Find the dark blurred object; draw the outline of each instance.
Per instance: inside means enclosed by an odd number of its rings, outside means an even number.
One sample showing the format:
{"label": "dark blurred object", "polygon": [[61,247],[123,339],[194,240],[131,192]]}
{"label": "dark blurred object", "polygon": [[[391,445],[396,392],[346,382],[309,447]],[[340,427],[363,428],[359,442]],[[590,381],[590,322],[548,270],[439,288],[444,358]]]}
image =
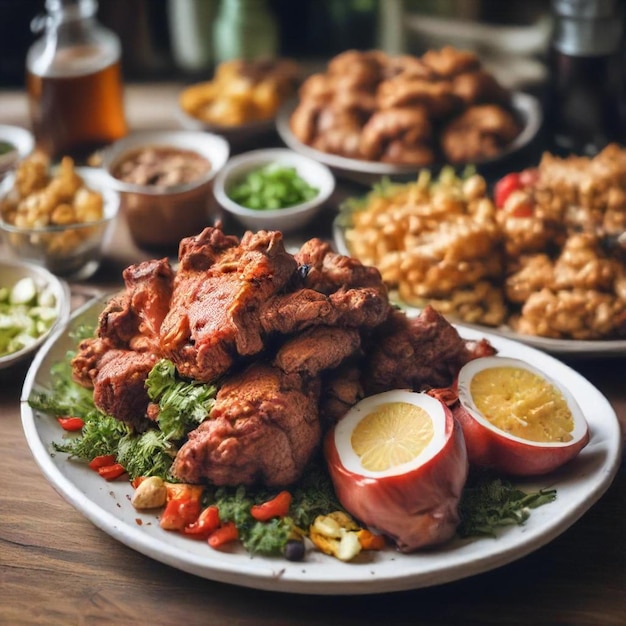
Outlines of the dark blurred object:
{"label": "dark blurred object", "polygon": [[271,0],[279,26],[281,53],[286,56],[305,58],[326,58],[347,49],[357,49],[366,50],[377,46],[377,36],[379,7],[382,0]]}
{"label": "dark blurred object", "polygon": [[35,35],[31,32],[30,23],[34,16],[42,11],[44,6],[44,0],[0,0],[0,87],[6,87],[23,86],[25,79],[25,60],[27,51],[35,39]]}
{"label": "dark blurred object", "polygon": [[29,49],[26,58],[27,87],[30,115],[37,146],[53,160],[69,155],[82,162],[91,152],[125,135],[127,131],[123,102],[123,86],[121,74],[121,46],[119,38],[113,31],[102,26],[97,19],[98,2],[94,0],[45,0],[46,13],[35,18],[32,27],[40,36]]}
{"label": "dark blurred object", "polygon": [[626,139],[624,108],[624,80],[622,65],[623,11],[620,0],[553,0],[554,30],[549,59],[550,77],[548,87],[546,127],[551,150],[561,154],[574,153],[594,155],[611,142],[622,142]]}

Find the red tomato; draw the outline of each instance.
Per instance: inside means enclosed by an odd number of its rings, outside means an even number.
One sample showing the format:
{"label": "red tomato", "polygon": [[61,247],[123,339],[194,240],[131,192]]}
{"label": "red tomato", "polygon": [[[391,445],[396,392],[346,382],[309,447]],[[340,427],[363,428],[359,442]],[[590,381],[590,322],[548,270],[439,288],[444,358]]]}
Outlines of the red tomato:
{"label": "red tomato", "polygon": [[84,425],[84,421],[81,417],[67,416],[62,417],[58,417],[57,420],[58,422],[64,430],[71,432],[82,430]]}
{"label": "red tomato", "polygon": [[[338,498],[347,511],[366,525],[393,539],[400,551],[409,552],[424,547],[444,543],[453,537],[459,522],[458,505],[467,477],[468,461],[462,433],[451,412],[442,402],[425,394],[392,391],[367,398],[353,407],[327,435],[323,443],[327,464]],[[408,394],[416,398],[415,402],[426,411],[436,425],[437,435],[424,453],[408,463],[400,464],[382,472],[369,472],[363,469],[358,470],[357,455],[352,447],[349,421],[356,412],[357,420],[364,419],[374,411],[367,402],[387,401],[391,394]],[[408,396],[402,396],[401,402],[405,402]]]}
{"label": "red tomato", "polygon": [[520,174],[515,172],[506,175],[498,181],[496,183],[494,187],[494,201],[497,208],[502,208],[511,193],[516,190],[521,189]]}
{"label": "red tomato", "polygon": [[102,466],[97,468],[98,473],[107,480],[114,480],[126,473],[125,469],[122,465],[118,463]]}
{"label": "red tomato", "polygon": [[93,458],[89,463],[89,467],[94,470],[97,471],[99,468],[107,466],[112,465],[116,462],[116,456],[111,454],[112,455],[100,455]]}
{"label": "red tomato", "polygon": [[[458,378],[459,403],[454,410],[454,416],[462,427],[470,463],[478,466],[492,468],[502,473],[521,476],[541,475],[554,470],[575,457],[589,441],[589,429],[581,410],[569,392],[552,381],[535,367],[517,359],[495,356],[471,361],[461,369]],[[552,385],[561,393],[572,415],[573,427],[569,441],[536,441],[513,434],[497,427],[479,410],[472,392],[471,382],[476,373],[484,370],[503,367],[520,368],[538,376]],[[501,381],[492,387],[497,391],[504,386]],[[521,384],[518,378],[515,384],[518,389]]]}

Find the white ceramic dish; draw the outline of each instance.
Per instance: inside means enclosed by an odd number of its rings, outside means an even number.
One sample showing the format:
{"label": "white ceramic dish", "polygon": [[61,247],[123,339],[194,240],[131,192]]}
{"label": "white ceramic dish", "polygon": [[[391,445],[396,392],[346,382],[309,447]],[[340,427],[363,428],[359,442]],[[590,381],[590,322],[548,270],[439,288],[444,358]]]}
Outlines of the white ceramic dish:
{"label": "white ceramic dish", "polygon": [[45,269],[36,265],[20,261],[0,260],[0,286],[11,287],[21,278],[32,277],[39,289],[48,288],[54,296],[57,313],[56,319],[48,331],[39,337],[33,344],[18,351],[0,357],[0,369],[5,369],[24,362],[33,356],[46,340],[56,329],[64,327],[70,315],[70,293],[68,285]]}
{"label": "white ceramic dish", "polygon": [[[422,168],[412,165],[397,165],[349,158],[321,151],[304,144],[295,137],[289,125],[289,121],[291,114],[295,108],[296,103],[292,101],[284,106],[279,112],[277,119],[277,128],[279,135],[286,145],[292,149],[329,166],[340,175],[365,183],[384,177],[405,179],[416,174]],[[495,159],[481,161],[475,164],[479,165],[497,162],[527,146],[536,137],[542,122],[542,113],[540,103],[534,96],[521,92],[515,92],[512,96],[512,105],[523,124],[523,130],[514,141]],[[434,169],[443,164],[433,164]]]}
{"label": "white ceramic dish", "polygon": [[[329,168],[315,160],[288,149],[274,148],[255,150],[241,154],[231,159],[217,175],[214,186],[214,195],[219,204],[245,226],[252,230],[279,230],[285,233],[292,232],[306,225],[318,214],[335,189],[335,179]],[[231,200],[228,194],[229,189],[252,171],[271,164],[289,167],[294,167],[299,176],[319,191],[315,198],[303,203],[289,207],[272,210],[258,210],[246,208]]]}
{"label": "white ceramic dish", "polygon": [[[305,561],[296,563],[276,558],[252,557],[242,551],[217,552],[207,545],[161,529],[154,514],[138,513],[130,503],[132,488],[127,482],[106,482],[84,465],[70,462],[64,454],[51,454],[51,444],[62,436],[55,420],[32,410],[26,401],[32,390],[49,385],[50,365],[63,358],[67,349],[74,348],[66,328],[58,330],[36,357],[27,375],[22,394],[22,420],[24,432],[33,455],[45,477],[64,498],[89,520],[118,541],[158,561],[208,579],[259,589],[310,594],[366,594],[404,590],[437,585],[488,571],[520,558],[548,543],[567,529],[597,501],[611,484],[621,461],[621,435],[617,417],[605,397],[583,377],[560,361],[531,347],[465,328],[461,333],[469,338],[487,337],[502,354],[532,362],[572,392],[588,420],[591,431],[591,442],[572,463],[551,475],[522,484],[524,488],[557,488],[557,501],[534,510],[525,525],[506,528],[494,539],[456,540],[437,550],[409,555],[400,554],[391,549],[377,553],[358,563],[344,563],[317,552],[308,553]],[[74,315],[70,327],[85,321],[93,322],[105,303],[101,300],[88,304]]]}
{"label": "white ceramic dish", "polygon": [[[497,328],[459,322],[459,326],[476,330],[478,332],[486,332],[509,339],[517,341],[552,354],[572,358],[578,357],[582,358],[597,357],[626,357],[626,339],[588,340],[559,339],[521,334],[504,325]],[[347,246],[339,218],[336,218],[333,224],[333,238],[336,250],[341,254],[351,256]],[[419,308],[408,305],[402,301],[392,292],[389,297],[410,314],[415,315],[419,313]]]}
{"label": "white ceramic dish", "polygon": [[[76,167],[75,171],[82,177],[87,188],[101,192],[104,200],[102,220],[65,225],[53,225],[42,228],[21,228],[5,222],[0,215],[0,227],[8,248],[13,256],[42,266],[54,273],[69,280],[83,280],[93,275],[99,267],[104,249],[111,237],[120,206],[120,196],[109,187],[105,174],[99,168],[85,167]],[[0,197],[4,196],[13,186],[14,174],[9,174],[0,185]]]}

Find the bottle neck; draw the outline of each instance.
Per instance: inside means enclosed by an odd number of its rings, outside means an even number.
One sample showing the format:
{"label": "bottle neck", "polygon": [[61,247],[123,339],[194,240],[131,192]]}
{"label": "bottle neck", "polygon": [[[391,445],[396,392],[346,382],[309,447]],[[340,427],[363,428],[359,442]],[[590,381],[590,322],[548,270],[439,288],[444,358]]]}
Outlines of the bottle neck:
{"label": "bottle neck", "polygon": [[582,19],[575,17],[571,18],[561,17],[556,21],[552,45],[554,49],[564,54],[572,56],[605,56],[613,54],[619,51],[622,37],[622,21],[617,19]]}
{"label": "bottle neck", "polygon": [[45,6],[49,16],[58,23],[82,20],[94,17],[98,9],[98,0],[46,0]]}
{"label": "bottle neck", "polygon": [[621,8],[616,0],[553,0],[552,5],[554,20],[554,31],[552,41],[553,49],[566,55],[584,57],[606,56],[619,52],[621,46],[623,22]]}

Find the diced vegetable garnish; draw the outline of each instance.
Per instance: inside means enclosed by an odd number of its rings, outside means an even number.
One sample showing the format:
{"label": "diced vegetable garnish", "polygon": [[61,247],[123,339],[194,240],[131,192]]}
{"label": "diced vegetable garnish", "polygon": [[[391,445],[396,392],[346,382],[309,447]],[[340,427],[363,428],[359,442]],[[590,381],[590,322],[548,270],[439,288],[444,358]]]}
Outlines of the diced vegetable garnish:
{"label": "diced vegetable garnish", "polygon": [[284,208],[296,205],[312,199],[320,192],[298,175],[296,168],[272,164],[252,171],[240,182],[228,190],[228,196],[234,201],[248,209],[269,210]]}
{"label": "diced vegetable garnish", "polygon": [[0,356],[4,356],[21,350],[31,345],[51,328],[58,315],[55,295],[46,287],[40,287],[32,277],[24,277],[11,286],[5,286],[0,289]]}

